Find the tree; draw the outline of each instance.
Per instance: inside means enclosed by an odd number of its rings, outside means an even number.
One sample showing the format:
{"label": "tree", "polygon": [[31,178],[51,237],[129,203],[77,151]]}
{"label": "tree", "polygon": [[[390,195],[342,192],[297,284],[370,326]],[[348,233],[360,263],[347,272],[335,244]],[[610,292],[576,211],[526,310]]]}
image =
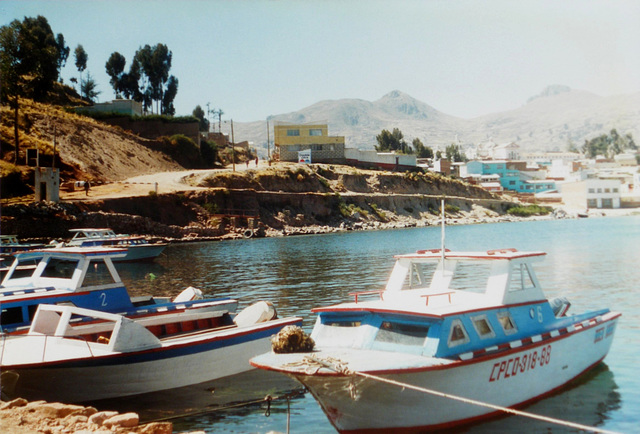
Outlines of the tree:
{"label": "tree", "polygon": [[202,141],[200,148],[201,155],[207,167],[213,167],[218,158],[218,151],[217,144],[212,141]]}
{"label": "tree", "polygon": [[65,53],[64,37],[60,34],[55,37],[45,17],[39,16],[35,18],[25,17],[23,21],[15,20],[7,25],[0,27],[0,78],[2,100],[8,100],[10,105],[14,110],[15,164],[19,162],[19,97],[29,97],[37,100],[45,96],[58,78],[61,65],[66,60]]}
{"label": "tree", "polygon": [[128,73],[123,73],[121,78],[122,84],[122,90],[125,97],[134,99],[136,101],[140,102],[143,100],[143,96],[140,91],[140,87],[139,82],[140,82],[142,73],[139,61],[134,57]]}
{"label": "tree", "polygon": [[174,99],[177,94],[178,88],[178,79],[171,75],[167,81],[167,86],[162,98],[162,114],[173,116],[175,113],[175,108],[173,104]]}
{"label": "tree", "polygon": [[82,77],[82,73],[87,67],[88,56],[82,45],[78,44],[74,51],[75,63],[76,67],[80,73],[80,77],[81,89],[83,82]]}
{"label": "tree", "polygon": [[60,32],[56,38],[56,44],[58,51],[57,67],[58,71],[66,65],[66,62],[70,53],[70,47],[66,46],[65,42],[64,37]]}
{"label": "tree", "polygon": [[197,105],[192,112],[192,115],[198,119],[199,123],[199,131],[206,132],[210,131],[209,130],[209,121],[206,116],[205,112],[201,107],[200,105]]}
{"label": "tree", "polygon": [[586,140],[581,150],[589,158],[594,158],[600,155],[610,158],[627,150],[636,150],[637,148],[632,136],[630,133],[624,136],[620,136],[616,129],[612,129],[608,135],[604,134],[595,138],[590,140]]}
{"label": "tree", "polygon": [[[171,110],[173,105],[172,103],[173,99],[177,93],[177,79],[169,75],[169,71],[171,67],[172,53],[165,44],[158,44],[153,47],[146,45],[138,49],[133,59],[137,62],[140,74],[139,79],[140,99],[147,110],[149,107],[153,113],[153,102],[156,102],[156,112],[165,114],[165,110]],[[165,92],[173,93],[172,98],[168,99],[164,97]]]}
{"label": "tree", "polygon": [[387,130],[382,130],[381,134],[376,136],[377,143],[379,144],[374,148],[379,152],[397,151],[401,153],[409,153],[409,154],[413,152],[412,148],[408,145],[404,139],[402,132],[398,128],[394,128],[392,133]]}
{"label": "tree", "polygon": [[81,93],[88,99],[92,102],[94,102],[95,98],[102,92],[97,90],[97,85],[90,73],[87,73],[87,77],[81,84]]}
{"label": "tree", "polygon": [[125,84],[123,79],[124,73],[124,69],[126,64],[126,60],[124,56],[117,52],[111,53],[111,55],[105,65],[106,72],[110,77],[110,83],[114,91],[116,98],[120,98],[122,93],[124,92],[124,88]]}
{"label": "tree", "polygon": [[466,156],[460,149],[459,145],[452,144],[447,146],[445,150],[446,159],[452,162],[463,162],[467,160]]}
{"label": "tree", "polygon": [[412,143],[412,145],[415,150],[416,154],[418,158],[433,158],[434,156],[433,149],[429,147],[425,147],[424,145],[419,138],[415,138]]}

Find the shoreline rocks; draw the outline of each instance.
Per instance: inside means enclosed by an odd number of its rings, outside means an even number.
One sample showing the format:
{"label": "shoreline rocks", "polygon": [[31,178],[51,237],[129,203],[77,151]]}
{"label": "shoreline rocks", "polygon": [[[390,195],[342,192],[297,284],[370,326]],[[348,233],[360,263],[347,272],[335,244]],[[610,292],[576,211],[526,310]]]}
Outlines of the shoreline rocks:
{"label": "shoreline rocks", "polygon": [[121,414],[114,411],[99,411],[95,408],[54,402],[38,401],[29,402],[22,398],[0,403],[0,432],[15,434],[24,434],[37,432],[53,434],[72,433],[110,433],[120,434],[129,433],[152,434],[172,434],[174,425],[170,422],[155,422],[139,425],[139,416],[135,413],[127,413]]}

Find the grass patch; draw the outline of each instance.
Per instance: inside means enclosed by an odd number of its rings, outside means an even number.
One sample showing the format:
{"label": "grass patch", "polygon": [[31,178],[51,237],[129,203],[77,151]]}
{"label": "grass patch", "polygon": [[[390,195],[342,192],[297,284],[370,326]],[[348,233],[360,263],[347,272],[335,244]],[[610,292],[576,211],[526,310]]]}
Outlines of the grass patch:
{"label": "grass patch", "polygon": [[540,206],[536,204],[531,205],[523,206],[516,206],[512,207],[507,210],[507,214],[515,216],[523,217],[527,217],[535,215],[546,215],[553,211],[550,207],[546,207]]}

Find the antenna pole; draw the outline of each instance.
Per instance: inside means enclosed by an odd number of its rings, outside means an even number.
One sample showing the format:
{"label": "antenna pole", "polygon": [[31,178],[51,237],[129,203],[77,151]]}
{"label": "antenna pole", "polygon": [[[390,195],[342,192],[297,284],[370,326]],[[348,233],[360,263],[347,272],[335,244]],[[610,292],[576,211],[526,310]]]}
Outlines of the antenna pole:
{"label": "antenna pole", "polygon": [[445,250],[445,201],[443,197],[441,200],[441,249],[442,267],[444,273]]}

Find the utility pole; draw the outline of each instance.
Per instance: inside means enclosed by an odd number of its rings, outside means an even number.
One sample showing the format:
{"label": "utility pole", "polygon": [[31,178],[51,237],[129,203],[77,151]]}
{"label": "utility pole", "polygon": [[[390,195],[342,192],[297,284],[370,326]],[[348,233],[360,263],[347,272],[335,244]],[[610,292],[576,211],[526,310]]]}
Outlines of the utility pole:
{"label": "utility pole", "polygon": [[268,160],[269,164],[271,163],[270,152],[270,139],[269,122],[267,118],[267,140],[268,156]]}
{"label": "utility pole", "polygon": [[231,118],[231,125],[232,143],[232,154],[233,168],[233,172],[235,172],[235,145],[234,136],[233,121]]}

